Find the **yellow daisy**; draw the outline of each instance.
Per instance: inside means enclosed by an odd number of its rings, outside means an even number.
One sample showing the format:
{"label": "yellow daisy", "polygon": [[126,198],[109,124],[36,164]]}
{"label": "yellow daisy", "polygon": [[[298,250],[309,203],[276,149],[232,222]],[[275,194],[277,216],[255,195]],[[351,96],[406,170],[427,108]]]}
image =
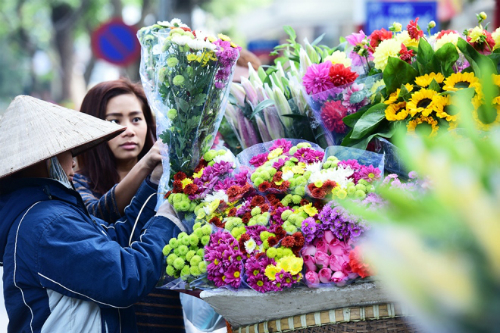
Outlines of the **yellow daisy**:
{"label": "yellow daisy", "polygon": [[409,113],[412,117],[421,112],[423,116],[428,116],[433,110],[434,112],[432,101],[433,103],[433,99],[439,94],[436,91],[424,88],[419,91],[414,93],[408,103],[406,108]]}
{"label": "yellow daisy", "polygon": [[[395,93],[394,91],[385,102],[384,100],[385,105],[386,104],[391,104],[397,101],[398,100],[401,89],[398,88]],[[412,85],[408,83],[406,85],[405,83],[405,87],[409,93],[413,91],[413,85]]]}
{"label": "yellow daisy", "polygon": [[444,80],[444,76],[440,73],[429,73],[431,74],[426,74],[422,76],[415,78],[415,83],[418,85],[422,87],[428,87],[431,83],[433,79],[439,84],[441,84]]}
{"label": "yellow daisy", "polygon": [[398,121],[406,119],[408,115],[408,111],[406,109],[406,102],[401,102],[388,105],[385,111],[385,115],[387,120],[390,121]]}
{"label": "yellow daisy", "polygon": [[410,121],[407,126],[407,129],[409,133],[415,133],[417,129],[417,127],[420,129],[427,126],[431,126],[429,135],[427,136],[431,137],[436,135],[439,128],[437,120],[432,117],[429,116],[429,117],[421,115],[420,116]]}
{"label": "yellow daisy", "polygon": [[476,88],[476,92],[478,87],[480,88],[479,78],[475,77],[474,73],[468,72],[470,73],[455,73],[451,75],[445,79],[444,84],[443,90],[450,91],[457,91],[461,89],[472,87],[472,86]]}

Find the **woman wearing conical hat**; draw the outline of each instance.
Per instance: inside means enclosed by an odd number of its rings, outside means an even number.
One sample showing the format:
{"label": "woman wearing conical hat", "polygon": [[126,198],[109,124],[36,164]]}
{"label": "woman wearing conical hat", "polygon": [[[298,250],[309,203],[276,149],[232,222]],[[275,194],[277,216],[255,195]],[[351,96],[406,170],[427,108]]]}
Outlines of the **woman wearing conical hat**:
{"label": "woman wearing conical hat", "polygon": [[161,274],[163,257],[161,251],[164,244],[185,228],[177,218],[168,204],[162,205],[154,217],[150,218],[154,204],[144,205],[142,214],[136,217],[136,228],[141,233],[129,247],[133,224],[120,223],[112,225],[89,214],[80,196],[71,185],[73,161],[72,157],[102,142],[109,140],[124,130],[121,126],[27,96],[18,96],[10,105],[0,122],[0,233],[0,262],[4,267],[4,297],[9,320],[9,332],[137,332],[132,304],[152,290]]}

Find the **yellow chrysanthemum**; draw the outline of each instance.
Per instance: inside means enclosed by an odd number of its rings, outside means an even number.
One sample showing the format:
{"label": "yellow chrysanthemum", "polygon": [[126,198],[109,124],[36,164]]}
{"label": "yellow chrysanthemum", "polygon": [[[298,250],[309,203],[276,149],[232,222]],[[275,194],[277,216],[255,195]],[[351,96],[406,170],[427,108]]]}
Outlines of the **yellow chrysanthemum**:
{"label": "yellow chrysanthemum", "polygon": [[291,258],[290,261],[291,261],[290,266],[290,272],[292,275],[296,275],[297,274],[302,270],[303,264],[303,260],[302,258],[294,257],[289,257]]}
{"label": "yellow chrysanthemum", "polygon": [[400,47],[401,45],[402,42],[406,47],[418,47],[418,40],[412,39],[409,34],[407,30],[405,30],[403,31],[395,37],[395,39],[399,44]]}
{"label": "yellow chrysanthemum", "polygon": [[186,185],[193,183],[193,182],[190,178],[186,178],[181,181],[182,184],[182,188],[185,188]]}
{"label": "yellow chrysanthemum", "polygon": [[[398,100],[401,89],[399,88],[395,91],[397,92],[393,92],[386,101],[383,102],[386,104],[391,104],[397,101]],[[408,83],[406,85],[405,83],[405,87],[409,93],[413,91],[413,85],[412,85]]]}
{"label": "yellow chrysanthemum", "polygon": [[288,272],[290,271],[291,263],[290,258],[294,258],[292,257],[287,256],[282,258],[278,261],[276,266],[279,270],[283,269],[284,271]]}
{"label": "yellow chrysanthemum", "polygon": [[282,154],[283,154],[283,149],[281,148],[277,148],[273,150],[268,154],[268,160],[271,160],[278,157]]}
{"label": "yellow chrysanthemum", "polygon": [[470,30],[469,33],[470,40],[469,42],[473,43],[477,42],[481,40],[485,34],[483,29],[477,26]]}
{"label": "yellow chrysanthemum", "polygon": [[193,178],[200,178],[203,174],[203,172],[204,168],[202,168],[199,172],[195,173],[193,173]]}
{"label": "yellow chrysanthemum", "polygon": [[218,36],[218,38],[224,41],[231,41],[230,37],[228,37],[228,36],[221,33],[219,33]]}
{"label": "yellow chrysanthemum", "polygon": [[401,42],[395,39],[388,39],[382,41],[376,49],[373,55],[374,59],[375,67],[376,68],[383,71],[387,65],[388,59],[390,56],[398,58],[398,54],[401,49]]}
{"label": "yellow chrysanthemum", "polygon": [[313,216],[317,214],[318,214],[318,212],[317,208],[313,207],[312,204],[312,203],[310,203],[307,205],[302,206],[302,208],[306,214],[307,213],[309,216]]}
{"label": "yellow chrysanthemum", "polygon": [[497,97],[492,101],[496,115],[494,119],[492,119],[492,115],[487,114],[488,110],[484,104],[484,101],[476,96],[475,96],[472,101],[474,108],[472,115],[478,128],[485,131],[489,131],[492,127],[500,124],[500,107],[499,100],[500,102],[500,97]]}
{"label": "yellow chrysanthemum", "polygon": [[418,126],[422,126],[429,125],[431,126],[431,130],[429,136],[431,137],[436,135],[439,128],[437,120],[432,117],[428,117],[421,115],[420,116],[410,121],[407,126],[407,129],[409,133],[415,133],[415,130],[416,132]]}
{"label": "yellow chrysanthemum", "polygon": [[409,113],[412,117],[421,112],[423,116],[427,116],[432,113],[433,110],[432,105],[433,100],[438,94],[436,91],[428,89],[422,89],[419,91],[414,93],[408,103],[406,108]]}
{"label": "yellow chrysanthemum", "polygon": [[348,58],[347,57],[346,53],[339,51],[335,51],[333,54],[325,58],[325,62],[327,61],[331,61],[332,64],[342,64],[346,67],[350,67],[352,63],[352,61]]}
{"label": "yellow chrysanthemum", "polygon": [[305,172],[305,167],[299,165],[295,165],[297,166],[292,167],[292,172],[295,174],[304,174]]}
{"label": "yellow chrysanthemum", "polygon": [[276,274],[280,272],[281,270],[278,269],[277,266],[272,265],[268,265],[265,270],[265,275],[270,279],[268,280],[274,281],[276,278]]}
{"label": "yellow chrysanthemum", "polygon": [[431,74],[426,74],[422,76],[415,78],[415,83],[418,85],[422,87],[428,87],[431,83],[433,79],[439,84],[441,84],[444,80],[444,76],[440,73],[429,73]]}
{"label": "yellow chrysanthemum", "polygon": [[455,33],[448,33],[444,35],[439,39],[435,41],[437,42],[434,45],[434,49],[435,51],[439,50],[442,46],[448,43],[452,43],[453,45],[457,46],[458,39],[460,38],[460,35]]}
{"label": "yellow chrysanthemum", "polygon": [[498,28],[491,34],[493,39],[495,42],[494,50],[500,47],[500,28]]}
{"label": "yellow chrysanthemum", "polygon": [[391,104],[386,107],[385,113],[386,119],[389,121],[398,121],[406,119],[408,115],[408,111],[406,109],[406,102],[403,101],[403,102]]}
{"label": "yellow chrysanthemum", "polygon": [[458,119],[458,114],[451,114],[452,110],[450,107],[451,103],[451,99],[449,95],[444,96],[440,95],[439,95],[434,98],[433,102],[434,111],[436,112],[436,116],[440,118],[445,119],[449,122],[456,122]]}
{"label": "yellow chrysanthemum", "polygon": [[464,73],[454,73],[445,79],[444,83],[443,90],[450,91],[457,91],[464,88],[475,87],[477,92],[480,87],[480,83],[478,78],[471,72]]}

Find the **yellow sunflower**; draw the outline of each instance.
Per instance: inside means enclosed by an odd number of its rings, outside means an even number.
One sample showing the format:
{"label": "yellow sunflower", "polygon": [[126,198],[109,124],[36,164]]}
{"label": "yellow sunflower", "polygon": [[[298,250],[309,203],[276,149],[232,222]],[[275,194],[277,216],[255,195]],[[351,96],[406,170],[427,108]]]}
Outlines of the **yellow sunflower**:
{"label": "yellow sunflower", "polygon": [[414,93],[411,98],[407,105],[407,110],[413,118],[417,113],[422,113],[423,116],[428,116],[434,111],[433,100],[438,94],[436,91],[424,88],[419,91]]}
{"label": "yellow sunflower", "polygon": [[417,127],[422,128],[427,126],[425,125],[429,125],[431,126],[429,135],[427,136],[431,137],[436,135],[439,129],[438,123],[437,120],[430,116],[428,117],[421,115],[420,116],[410,121],[407,126],[407,129],[409,133],[415,133],[417,129]]}
{"label": "yellow sunflower", "polygon": [[500,86],[500,75],[498,75],[492,74],[493,83],[498,86]]}
{"label": "yellow sunflower", "polygon": [[[488,111],[485,105],[484,106],[484,101],[477,96],[474,97],[472,102],[474,106],[473,114],[473,118],[475,121],[479,129],[486,131],[489,131],[492,127],[500,124],[500,104],[498,103],[500,98],[496,97],[492,102],[494,109],[496,112],[495,116],[486,114],[487,110]],[[491,118],[496,117],[493,119]]]}
{"label": "yellow sunflower", "polygon": [[451,108],[451,99],[449,95],[443,96],[439,95],[434,98],[433,102],[433,107],[437,117],[444,119],[445,119],[449,122],[456,122],[458,119],[458,114],[451,114],[454,113],[454,109]]}
{"label": "yellow sunflower", "polygon": [[403,101],[403,102],[391,104],[386,107],[385,113],[386,119],[389,121],[398,121],[406,119],[408,115],[408,111],[406,109],[406,102]]}
{"label": "yellow sunflower", "polygon": [[466,73],[456,73],[452,74],[444,80],[445,86],[444,84],[443,90],[450,91],[457,91],[464,88],[475,87],[477,92],[480,87],[480,83],[478,78],[471,72]]}
{"label": "yellow sunflower", "polygon": [[433,79],[439,84],[441,84],[444,80],[444,76],[440,73],[429,73],[431,74],[426,74],[422,76],[415,78],[415,83],[418,85],[422,87],[428,87],[431,83]]}
{"label": "yellow sunflower", "polygon": [[[384,100],[385,105],[386,104],[391,104],[397,101],[398,100],[401,89],[398,88],[395,93],[394,91],[385,102]],[[409,93],[413,91],[413,85],[408,83],[406,85],[405,83],[405,87]]]}

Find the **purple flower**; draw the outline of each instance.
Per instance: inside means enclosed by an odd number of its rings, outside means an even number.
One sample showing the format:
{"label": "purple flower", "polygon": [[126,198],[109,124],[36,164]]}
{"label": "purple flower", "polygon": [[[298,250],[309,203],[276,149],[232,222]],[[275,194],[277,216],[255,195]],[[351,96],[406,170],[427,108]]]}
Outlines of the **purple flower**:
{"label": "purple flower", "polygon": [[359,45],[357,44],[362,44],[364,40],[366,37],[365,33],[361,30],[360,29],[359,33],[353,33],[350,35],[346,37],[346,41],[350,44],[354,46]]}
{"label": "purple flower", "polygon": [[323,160],[324,154],[323,152],[315,150],[311,148],[299,148],[294,155],[298,160],[299,158],[299,162],[303,162],[307,164],[315,163],[316,162],[320,162]]}
{"label": "purple flower", "polygon": [[262,165],[267,162],[268,154],[270,153],[265,153],[254,156],[250,159],[249,163],[254,166],[257,167],[261,166]]}
{"label": "purple flower", "polygon": [[274,141],[272,146],[269,149],[269,151],[271,151],[275,149],[280,148],[282,149],[284,153],[286,153],[291,149],[292,145],[293,144],[289,141],[285,139],[278,139]]}
{"label": "purple flower", "polygon": [[367,180],[365,181],[370,182],[380,179],[381,170],[371,165],[368,166],[362,166],[360,171],[359,173],[361,178]]}
{"label": "purple flower", "polygon": [[328,61],[320,64],[312,64],[308,69],[306,73],[303,78],[303,84],[306,89],[306,92],[310,95],[314,95],[325,91],[334,88],[334,84],[333,84],[329,75],[329,71],[332,63]]}
{"label": "purple flower", "polygon": [[277,170],[284,166],[285,162],[290,159],[288,158],[288,156],[287,158],[280,159],[276,162],[273,163],[273,168],[277,169]]}

